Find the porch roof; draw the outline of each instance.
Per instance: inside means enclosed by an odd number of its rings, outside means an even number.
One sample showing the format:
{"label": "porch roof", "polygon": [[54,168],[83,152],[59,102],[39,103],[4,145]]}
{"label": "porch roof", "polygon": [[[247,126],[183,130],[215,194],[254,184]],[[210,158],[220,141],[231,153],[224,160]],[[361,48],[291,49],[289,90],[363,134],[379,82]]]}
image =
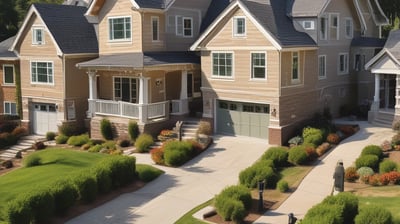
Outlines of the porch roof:
{"label": "porch roof", "polygon": [[9,51],[9,49],[11,46],[15,38],[15,36],[13,36],[1,42],[0,43],[0,60],[5,59],[18,59],[17,55],[12,51]]}
{"label": "porch roof", "polygon": [[101,55],[95,59],[77,64],[77,67],[83,69],[97,68],[104,69],[120,68],[131,69],[140,69],[145,67],[165,65],[190,64],[200,64],[200,57],[193,52],[138,52],[136,53],[126,53],[107,55]]}
{"label": "porch roof", "polygon": [[387,39],[383,39],[371,37],[360,37],[358,38],[354,38],[351,43],[351,46],[354,47],[374,47],[383,48],[385,44],[386,40]]}

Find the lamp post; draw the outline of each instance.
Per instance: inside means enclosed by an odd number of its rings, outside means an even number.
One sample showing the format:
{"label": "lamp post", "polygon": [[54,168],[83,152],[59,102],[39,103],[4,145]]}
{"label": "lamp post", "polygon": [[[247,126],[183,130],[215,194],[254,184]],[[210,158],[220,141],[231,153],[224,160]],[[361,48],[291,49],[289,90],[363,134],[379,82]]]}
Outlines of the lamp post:
{"label": "lamp post", "polygon": [[294,215],[293,213],[289,213],[288,216],[288,224],[295,224],[297,220],[297,219]]}
{"label": "lamp post", "polygon": [[263,211],[264,206],[263,199],[264,183],[264,181],[260,181],[258,182],[259,194],[259,204],[258,209],[260,212]]}

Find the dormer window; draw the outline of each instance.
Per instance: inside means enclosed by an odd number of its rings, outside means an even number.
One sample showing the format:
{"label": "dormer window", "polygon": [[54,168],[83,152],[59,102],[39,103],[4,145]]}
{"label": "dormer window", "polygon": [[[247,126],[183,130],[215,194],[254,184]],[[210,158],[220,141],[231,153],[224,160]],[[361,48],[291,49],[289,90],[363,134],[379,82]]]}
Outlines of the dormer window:
{"label": "dormer window", "polygon": [[130,41],[131,39],[131,17],[111,17],[108,19],[109,25],[109,40],[112,41]]}
{"label": "dormer window", "polygon": [[246,22],[245,17],[234,17],[233,20],[233,36],[237,36],[241,37],[242,36],[246,36]]}
{"label": "dormer window", "polygon": [[312,30],[316,29],[314,27],[314,21],[306,20],[308,21],[303,21],[303,28],[306,30]]}
{"label": "dormer window", "polygon": [[32,33],[32,44],[36,45],[40,45],[44,44],[44,32],[43,28],[33,28]]}

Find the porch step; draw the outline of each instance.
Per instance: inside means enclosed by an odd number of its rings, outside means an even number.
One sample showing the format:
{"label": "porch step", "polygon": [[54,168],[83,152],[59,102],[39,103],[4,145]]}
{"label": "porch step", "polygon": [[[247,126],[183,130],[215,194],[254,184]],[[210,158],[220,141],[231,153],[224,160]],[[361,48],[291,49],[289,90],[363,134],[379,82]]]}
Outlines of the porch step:
{"label": "porch step", "polygon": [[391,112],[379,111],[377,115],[372,123],[377,126],[384,127],[392,127],[392,123],[394,118],[394,116],[393,112]]}
{"label": "porch step", "polygon": [[197,131],[199,127],[199,121],[197,120],[185,120],[187,121],[183,121],[182,128],[182,139],[195,139],[197,136]]}
{"label": "porch step", "polygon": [[0,159],[12,159],[16,157],[18,153],[28,151],[26,150],[32,149],[32,146],[35,142],[40,141],[44,141],[45,139],[45,137],[44,136],[36,135],[30,135],[28,136],[24,136],[20,138],[16,145],[11,146],[7,149],[1,152],[0,153]]}

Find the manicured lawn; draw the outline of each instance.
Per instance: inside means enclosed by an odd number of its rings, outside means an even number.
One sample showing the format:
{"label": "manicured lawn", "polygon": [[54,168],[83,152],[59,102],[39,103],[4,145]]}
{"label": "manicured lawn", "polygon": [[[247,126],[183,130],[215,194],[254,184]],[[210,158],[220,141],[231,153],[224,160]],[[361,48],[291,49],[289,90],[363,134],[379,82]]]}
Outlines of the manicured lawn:
{"label": "manicured lawn", "polygon": [[212,199],[194,208],[183,216],[178,220],[174,223],[177,224],[207,224],[207,223],[197,219],[193,217],[193,213],[194,215],[195,213],[203,208],[212,204],[213,200]]}
{"label": "manicured lawn", "polygon": [[50,184],[55,180],[59,178],[64,178],[73,173],[92,166],[99,160],[107,155],[99,153],[90,153],[64,149],[56,149],[55,148],[36,152],[34,153],[40,156],[42,165],[27,168],[23,167],[10,172],[4,175],[0,176],[0,211],[3,211],[6,203],[14,198],[19,194],[44,185],[48,186]]}

